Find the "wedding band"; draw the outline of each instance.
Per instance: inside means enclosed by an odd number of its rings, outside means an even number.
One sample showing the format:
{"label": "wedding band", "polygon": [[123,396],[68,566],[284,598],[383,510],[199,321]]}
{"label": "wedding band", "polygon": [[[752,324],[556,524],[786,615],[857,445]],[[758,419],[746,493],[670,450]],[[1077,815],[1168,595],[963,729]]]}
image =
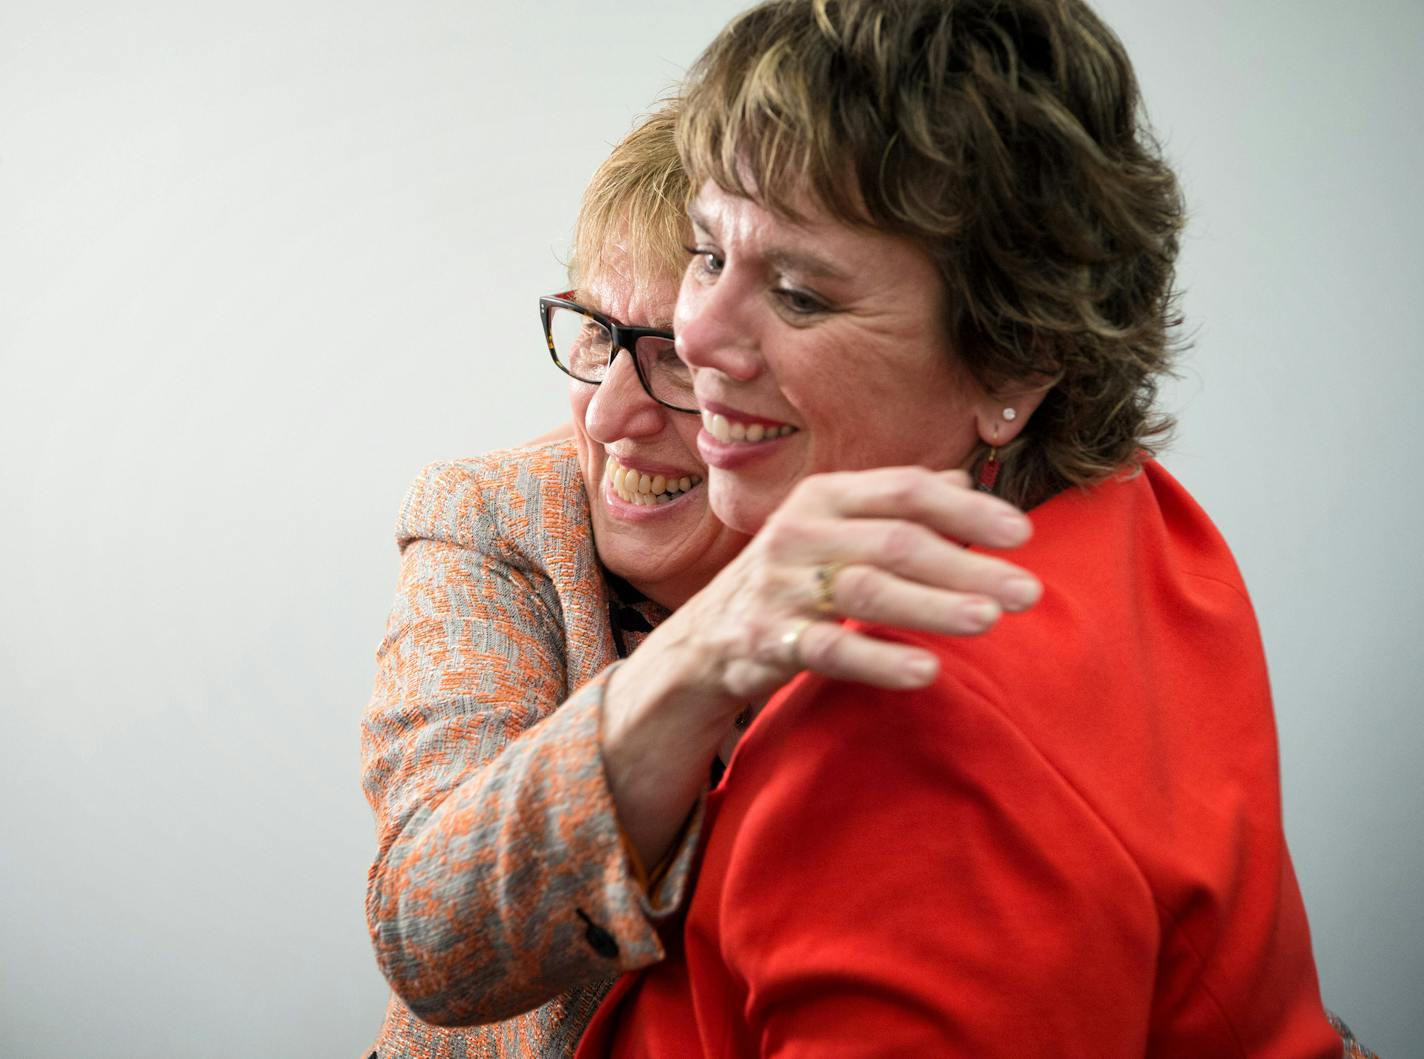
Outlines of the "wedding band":
{"label": "wedding band", "polygon": [[812,623],[811,619],[805,618],[798,618],[792,628],[781,637],[781,644],[786,651],[789,661],[799,668],[804,668],[799,651],[799,644],[802,636],[806,630]]}
{"label": "wedding band", "polygon": [[816,610],[819,615],[832,616],[837,614],[834,600],[835,580],[845,564],[839,561],[822,564],[816,568]]}

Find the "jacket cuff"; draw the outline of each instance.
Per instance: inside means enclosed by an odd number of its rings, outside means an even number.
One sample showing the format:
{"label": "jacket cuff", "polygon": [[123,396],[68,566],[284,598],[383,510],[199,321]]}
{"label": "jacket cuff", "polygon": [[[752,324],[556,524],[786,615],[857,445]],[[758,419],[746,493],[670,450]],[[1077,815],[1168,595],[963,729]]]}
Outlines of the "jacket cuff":
{"label": "jacket cuff", "polygon": [[[617,829],[623,856],[624,873],[620,885],[624,882],[635,890],[642,913],[650,924],[659,926],[679,910],[689,890],[705,813],[706,794],[701,794],[680,831],[677,843],[650,872],[644,867],[621,825],[604,770],[603,775],[604,794],[609,804],[609,811]],[[596,694],[595,741],[601,768],[602,752],[599,737],[602,730],[604,695],[609,677],[621,664],[621,660],[609,666],[575,698],[582,698],[585,693]]]}
{"label": "jacket cuff", "polygon": [[[676,907],[663,900],[664,886],[657,886],[658,901],[651,900],[628,857],[616,809],[603,764],[600,736],[604,694],[608,678],[617,662],[572,696],[555,714],[565,752],[576,760],[573,770],[586,781],[580,785],[588,799],[583,809],[594,817],[588,833],[592,843],[579,853],[589,857],[588,870],[597,875],[581,890],[585,900],[567,912],[578,919],[585,945],[609,962],[609,973],[632,971],[660,961],[665,953],[655,927]],[[688,872],[685,866],[676,898],[680,901]],[[688,859],[681,848],[678,859]]]}
{"label": "jacket cuff", "polygon": [[682,830],[678,845],[663,861],[664,867],[653,876],[651,889],[643,894],[642,907],[645,915],[655,924],[662,924],[680,909],[690,888],[706,807],[705,791],[699,798]]}

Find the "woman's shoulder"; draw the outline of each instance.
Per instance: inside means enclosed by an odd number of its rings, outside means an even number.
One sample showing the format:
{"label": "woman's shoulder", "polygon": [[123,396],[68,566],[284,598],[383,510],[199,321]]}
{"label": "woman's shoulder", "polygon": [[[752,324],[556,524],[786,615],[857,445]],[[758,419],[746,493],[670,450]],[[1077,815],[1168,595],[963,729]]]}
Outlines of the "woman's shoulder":
{"label": "woman's shoulder", "polygon": [[410,540],[425,538],[470,547],[488,545],[494,540],[544,542],[580,536],[588,521],[588,510],[574,443],[566,439],[532,446],[496,450],[477,456],[433,461],[423,468],[405,494],[397,521],[396,536],[402,547]]}

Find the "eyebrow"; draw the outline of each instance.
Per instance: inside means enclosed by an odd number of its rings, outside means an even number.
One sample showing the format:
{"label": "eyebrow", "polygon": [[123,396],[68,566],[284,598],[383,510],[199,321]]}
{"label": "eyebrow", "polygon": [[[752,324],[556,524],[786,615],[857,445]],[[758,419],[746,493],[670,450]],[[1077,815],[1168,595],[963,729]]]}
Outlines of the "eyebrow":
{"label": "eyebrow", "polygon": [[774,249],[766,255],[767,260],[777,268],[782,270],[836,280],[848,280],[852,274],[815,255],[790,249]]}
{"label": "eyebrow", "polygon": [[658,330],[672,333],[672,318],[660,319],[652,316],[647,324],[629,324],[607,311],[601,301],[596,300],[588,290],[576,288],[555,296],[563,298],[606,317],[620,327],[650,330]]}
{"label": "eyebrow", "polygon": [[[834,280],[849,280],[853,274],[812,253],[789,247],[773,247],[763,256],[774,268]],[[710,231],[710,226],[697,204],[689,205],[688,213],[693,224],[704,231]]]}

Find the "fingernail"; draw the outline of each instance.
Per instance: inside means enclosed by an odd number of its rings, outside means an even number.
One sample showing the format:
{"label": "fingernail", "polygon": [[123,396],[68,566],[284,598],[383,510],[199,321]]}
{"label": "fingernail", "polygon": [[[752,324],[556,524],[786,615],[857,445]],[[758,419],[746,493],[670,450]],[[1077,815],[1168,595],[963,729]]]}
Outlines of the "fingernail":
{"label": "fingernail", "polygon": [[994,524],[996,542],[1006,546],[1011,546],[1021,543],[1027,539],[1031,528],[1028,519],[1019,512],[1006,512],[996,517]]}
{"label": "fingernail", "polygon": [[938,666],[938,660],[929,656],[915,658],[907,662],[904,667],[904,673],[907,687],[923,687],[932,681],[937,674]]}
{"label": "fingernail", "polygon": [[1001,587],[1000,594],[1006,609],[1017,612],[1031,607],[1041,597],[1042,587],[1037,580],[1027,577],[1014,577],[1005,582]]}
{"label": "fingernail", "polygon": [[971,623],[979,629],[986,629],[994,623],[1001,613],[1000,608],[996,603],[989,601],[977,601],[968,605],[967,615]]}

